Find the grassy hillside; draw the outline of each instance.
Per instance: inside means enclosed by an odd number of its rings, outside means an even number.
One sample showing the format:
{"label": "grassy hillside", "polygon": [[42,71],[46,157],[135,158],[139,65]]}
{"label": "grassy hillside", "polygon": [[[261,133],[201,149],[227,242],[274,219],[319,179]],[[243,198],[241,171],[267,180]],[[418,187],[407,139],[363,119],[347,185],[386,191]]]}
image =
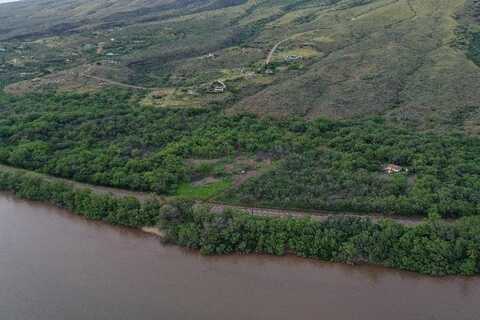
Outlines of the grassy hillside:
{"label": "grassy hillside", "polygon": [[[89,0],[49,1],[39,0],[1,5],[0,17],[0,81],[7,91],[16,94],[42,90],[95,91],[105,87],[123,84],[143,87],[147,94],[143,102],[146,106],[163,107],[196,107],[223,106],[231,114],[246,111],[268,116],[283,117],[293,115],[309,119],[324,117],[335,119],[354,118],[364,114],[381,115],[393,122],[408,123],[418,128],[427,129],[453,125],[475,135],[479,131],[480,79],[480,36],[478,24],[480,6],[477,0],[180,0],[93,1]],[[208,93],[208,87],[214,80],[222,80],[227,86],[226,92],[214,95]],[[302,56],[300,60],[292,62],[285,61],[286,56]],[[271,49],[278,44],[267,67],[265,63]]]}

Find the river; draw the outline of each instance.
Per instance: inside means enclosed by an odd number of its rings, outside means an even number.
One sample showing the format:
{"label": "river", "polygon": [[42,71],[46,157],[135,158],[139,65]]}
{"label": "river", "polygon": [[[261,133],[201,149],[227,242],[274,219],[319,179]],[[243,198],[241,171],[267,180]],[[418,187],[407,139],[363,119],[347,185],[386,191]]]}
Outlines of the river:
{"label": "river", "polygon": [[204,257],[196,253],[173,246],[162,245],[158,239],[139,231],[121,228],[87,220],[51,206],[19,200],[10,195],[0,194],[0,320],[151,319],[230,319],[293,319],[358,320],[369,319],[408,320],[412,319],[439,320],[480,320],[480,278],[431,278],[410,273],[368,266],[356,267],[312,261],[291,257],[246,256]]}

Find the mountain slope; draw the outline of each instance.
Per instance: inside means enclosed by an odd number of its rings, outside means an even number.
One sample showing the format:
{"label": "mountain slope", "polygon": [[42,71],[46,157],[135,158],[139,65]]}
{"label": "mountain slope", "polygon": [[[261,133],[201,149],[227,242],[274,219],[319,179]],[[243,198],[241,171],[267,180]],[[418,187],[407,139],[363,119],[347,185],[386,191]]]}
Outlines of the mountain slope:
{"label": "mountain slope", "polygon": [[[63,90],[92,90],[108,85],[109,81],[95,81],[92,75],[98,78],[150,88],[153,93],[145,98],[144,104],[162,107],[206,107],[212,104],[225,106],[230,113],[249,111],[262,115],[281,117],[293,115],[310,119],[319,117],[349,118],[367,115],[384,115],[393,121],[408,122],[423,128],[449,123],[455,115],[461,114],[460,124],[475,133],[477,126],[477,108],[480,104],[480,70],[471,49],[478,30],[478,2],[470,0],[234,0],[178,0],[96,1],[86,0],[52,1],[40,0],[2,5],[0,12],[0,47],[6,47],[7,52],[0,56],[3,83],[10,84],[6,91],[16,93],[55,88]],[[216,96],[206,93],[206,89],[215,79],[227,83],[227,92]],[[298,61],[284,61],[287,56],[302,56]],[[270,52],[272,56],[267,67],[265,62]]]}
{"label": "mountain slope", "polygon": [[[314,42],[325,57],[311,62],[302,74],[284,80],[239,103],[239,108],[265,113],[296,114],[309,117],[325,116],[342,118],[361,115],[367,113],[386,113],[392,117],[403,120],[422,120],[426,122],[432,118],[448,118],[451,113],[471,105],[479,105],[480,69],[459,50],[454,47],[456,22],[453,17],[462,5],[462,1],[437,1],[420,0],[416,1],[393,1],[346,10],[329,12],[316,18],[320,27],[322,22],[325,28],[299,37],[294,40]],[[323,49],[325,38],[333,48]]]}

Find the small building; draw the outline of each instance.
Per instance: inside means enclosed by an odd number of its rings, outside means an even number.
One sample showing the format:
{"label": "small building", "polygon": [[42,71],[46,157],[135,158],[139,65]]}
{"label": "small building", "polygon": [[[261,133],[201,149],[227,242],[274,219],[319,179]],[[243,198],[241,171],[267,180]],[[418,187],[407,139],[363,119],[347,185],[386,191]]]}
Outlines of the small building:
{"label": "small building", "polygon": [[400,166],[393,164],[389,164],[385,166],[384,167],[383,169],[386,174],[392,174],[399,173],[405,170]]}
{"label": "small building", "polygon": [[216,81],[215,81],[211,84],[209,89],[208,91],[212,93],[221,93],[225,92],[225,91],[227,87],[223,81],[218,80]]}
{"label": "small building", "polygon": [[299,61],[303,59],[303,57],[302,56],[290,55],[285,58],[285,61],[289,63]]}

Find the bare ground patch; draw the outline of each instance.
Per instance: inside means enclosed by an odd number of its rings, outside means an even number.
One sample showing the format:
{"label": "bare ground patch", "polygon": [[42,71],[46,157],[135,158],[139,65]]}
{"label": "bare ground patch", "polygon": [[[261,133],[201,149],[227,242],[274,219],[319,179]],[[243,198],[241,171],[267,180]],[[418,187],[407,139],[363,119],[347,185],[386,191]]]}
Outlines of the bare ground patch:
{"label": "bare ground patch", "polygon": [[121,85],[127,87],[132,87],[123,83],[127,82],[130,74],[129,70],[125,68],[116,66],[115,67],[99,65],[93,65],[89,64],[58,72],[41,77],[23,81],[9,85],[5,88],[5,92],[15,95],[20,95],[32,92],[37,92],[46,90],[65,91],[88,92],[96,91],[109,86],[116,86]]}

